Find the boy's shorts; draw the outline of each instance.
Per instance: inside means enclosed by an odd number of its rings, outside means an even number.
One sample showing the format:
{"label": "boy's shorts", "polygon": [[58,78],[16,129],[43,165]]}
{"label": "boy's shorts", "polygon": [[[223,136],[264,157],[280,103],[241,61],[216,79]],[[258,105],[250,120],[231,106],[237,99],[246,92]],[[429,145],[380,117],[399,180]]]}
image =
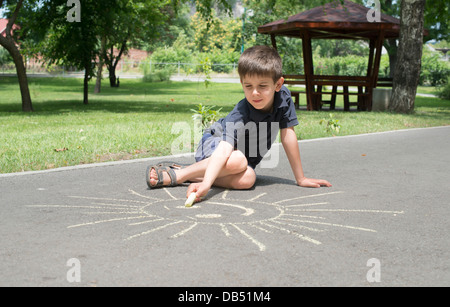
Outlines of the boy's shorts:
{"label": "boy's shorts", "polygon": [[206,159],[210,157],[218,146],[222,139],[221,137],[215,136],[208,132],[206,132],[202,137],[195,154],[195,158],[196,162],[198,162]]}
{"label": "boy's shorts", "polygon": [[[219,144],[222,140],[222,136],[215,136],[208,132],[205,132],[205,133],[202,137],[197,150],[195,154],[195,158],[196,162],[198,162],[206,159],[210,157],[218,146]],[[256,165],[252,164],[253,163],[248,163],[248,164],[252,169],[256,169]]]}

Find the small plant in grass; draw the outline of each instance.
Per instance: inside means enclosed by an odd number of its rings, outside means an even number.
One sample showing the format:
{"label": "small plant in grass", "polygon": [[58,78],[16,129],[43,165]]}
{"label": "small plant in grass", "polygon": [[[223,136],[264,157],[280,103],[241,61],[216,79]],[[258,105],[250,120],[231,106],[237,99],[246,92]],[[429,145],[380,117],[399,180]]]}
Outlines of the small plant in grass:
{"label": "small plant in grass", "polygon": [[204,60],[200,61],[201,66],[203,71],[205,75],[205,81],[204,79],[205,86],[207,89],[211,82],[211,76],[212,68],[211,63],[208,57],[207,56]]}
{"label": "small plant in grass", "polygon": [[192,117],[195,123],[196,122],[201,123],[202,131],[203,131],[213,124],[216,121],[220,118],[220,111],[223,109],[214,110],[215,106],[205,106],[201,103],[197,105],[196,104],[197,109],[190,109],[195,113]]}
{"label": "small plant in grass", "polygon": [[334,118],[333,114],[330,113],[329,115],[329,119],[322,119],[320,122],[321,126],[322,124],[326,124],[326,129],[327,133],[332,133],[334,136],[334,133],[338,134],[340,131],[341,127],[339,123],[339,120]]}

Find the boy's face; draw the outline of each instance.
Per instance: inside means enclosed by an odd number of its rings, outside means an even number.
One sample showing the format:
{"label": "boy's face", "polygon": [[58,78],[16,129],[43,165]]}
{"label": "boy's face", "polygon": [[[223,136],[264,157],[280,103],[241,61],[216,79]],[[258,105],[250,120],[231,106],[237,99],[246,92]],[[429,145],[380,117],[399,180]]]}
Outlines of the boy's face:
{"label": "boy's face", "polygon": [[260,110],[264,112],[272,112],[273,108],[274,96],[275,92],[280,91],[282,86],[284,82],[284,78],[280,78],[275,84],[271,77],[264,77],[255,75],[253,76],[249,76],[247,75],[241,79],[241,83],[247,100],[254,108]]}

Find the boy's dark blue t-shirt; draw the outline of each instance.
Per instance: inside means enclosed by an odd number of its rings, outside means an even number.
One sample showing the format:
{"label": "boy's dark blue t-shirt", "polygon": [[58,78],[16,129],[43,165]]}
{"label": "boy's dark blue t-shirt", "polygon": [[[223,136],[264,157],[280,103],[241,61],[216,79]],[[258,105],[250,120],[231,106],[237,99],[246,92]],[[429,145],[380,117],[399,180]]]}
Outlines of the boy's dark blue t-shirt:
{"label": "boy's dark blue t-shirt", "polygon": [[212,125],[209,132],[215,137],[221,137],[235,148],[241,150],[247,158],[249,164],[253,169],[260,163],[264,156],[270,149],[276,138],[280,129],[292,127],[299,124],[296,113],[294,104],[289,91],[284,85],[280,91],[275,93],[273,108],[272,113],[267,113],[256,109],[245,99],[241,100],[229,114]]}

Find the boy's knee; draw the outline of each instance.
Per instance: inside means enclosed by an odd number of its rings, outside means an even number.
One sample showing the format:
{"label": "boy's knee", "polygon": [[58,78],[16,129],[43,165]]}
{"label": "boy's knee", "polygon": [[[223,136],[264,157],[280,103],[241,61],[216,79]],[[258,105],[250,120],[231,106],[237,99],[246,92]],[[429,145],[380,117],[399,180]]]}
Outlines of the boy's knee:
{"label": "boy's knee", "polygon": [[226,167],[229,172],[236,174],[243,172],[247,169],[248,164],[247,160],[245,156],[242,152],[238,151],[234,151],[228,160],[226,164]]}
{"label": "boy's knee", "polygon": [[249,169],[248,168],[243,177],[242,175],[242,177],[239,180],[237,189],[240,189],[245,190],[253,188],[254,184],[255,186],[256,179],[256,175],[253,170]]}

